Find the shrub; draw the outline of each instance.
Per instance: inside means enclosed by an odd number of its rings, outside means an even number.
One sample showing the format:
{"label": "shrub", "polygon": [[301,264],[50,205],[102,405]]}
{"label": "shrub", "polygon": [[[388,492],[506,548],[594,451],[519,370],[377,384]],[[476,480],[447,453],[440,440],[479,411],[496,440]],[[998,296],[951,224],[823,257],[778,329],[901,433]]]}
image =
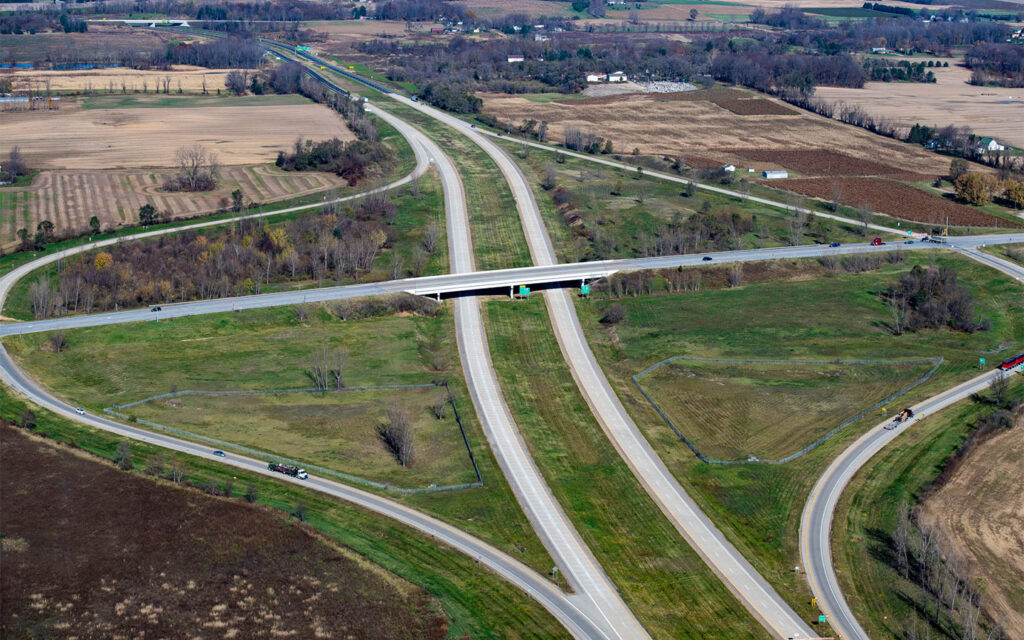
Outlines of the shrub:
{"label": "shrub", "polygon": [[627,319],[628,313],[623,305],[615,303],[605,309],[605,311],[600,320],[600,322],[607,324],[616,324]]}

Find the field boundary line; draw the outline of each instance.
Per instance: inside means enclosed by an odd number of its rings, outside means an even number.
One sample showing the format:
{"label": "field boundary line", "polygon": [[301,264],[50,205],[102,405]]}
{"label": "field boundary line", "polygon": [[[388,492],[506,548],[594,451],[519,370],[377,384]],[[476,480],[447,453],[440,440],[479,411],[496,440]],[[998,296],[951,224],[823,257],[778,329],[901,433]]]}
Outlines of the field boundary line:
{"label": "field boundary line", "polygon": [[[133,402],[104,408],[103,412],[129,422],[141,424],[156,429],[223,448],[240,451],[259,458],[280,461],[299,467],[307,468],[323,475],[332,476],[352,483],[404,494],[417,494],[459,490],[484,487],[484,483],[474,454],[453,397],[447,384],[425,383],[402,385],[372,385],[334,389],[306,388],[275,390],[226,390],[222,391],[182,390],[152,396]],[[400,487],[305,463],[260,450],[179,429],[126,414],[121,411],[159,400],[187,396],[228,396],[330,393],[384,390],[404,390],[437,388],[443,386],[448,394],[447,401],[451,406],[477,480],[471,483],[413,488]]]}
{"label": "field boundary line", "polygon": [[[662,360],[631,376],[631,380],[646,400],[683,443],[704,463],[716,465],[729,465],[759,463],[779,465],[787,463],[812,451],[841,430],[875,410],[894,400],[927,381],[944,362],[943,357],[890,360],[857,359],[807,360],[697,358],[676,355]],[[720,460],[707,457],[686,437],[640,384],[640,379],[667,364],[678,360],[703,363],[834,365],[898,365],[933,364],[932,368],[923,376],[907,385],[829,431],[804,448],[781,459],[761,459],[751,456],[745,460]]]}

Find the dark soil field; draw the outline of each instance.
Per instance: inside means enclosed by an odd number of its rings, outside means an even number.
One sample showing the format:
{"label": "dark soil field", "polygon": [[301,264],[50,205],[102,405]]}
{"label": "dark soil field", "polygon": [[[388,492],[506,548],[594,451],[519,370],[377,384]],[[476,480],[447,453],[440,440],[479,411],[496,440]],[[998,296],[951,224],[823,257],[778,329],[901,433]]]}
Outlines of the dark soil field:
{"label": "dark soil field", "polygon": [[84,453],[53,444],[4,424],[0,429],[0,488],[3,498],[3,519],[0,525],[0,636],[7,638],[75,637],[86,638],[256,638],[263,637],[334,638],[439,639],[447,636],[447,622],[426,592],[363,560],[350,551],[329,544],[304,525],[284,520],[272,512],[121,471]]}
{"label": "dark soil field", "polygon": [[948,215],[949,224],[956,226],[991,227],[1012,227],[1021,225],[953,202],[944,198],[896,181],[880,178],[844,177],[840,178],[811,178],[789,179],[776,183],[782,188],[825,200],[833,199],[835,193],[834,185],[840,185],[842,202],[850,206],[858,207],[862,206],[900,218],[935,225],[945,224]]}
{"label": "dark soil field", "polygon": [[797,112],[778,103],[767,100],[756,98],[747,98],[743,99],[717,99],[712,101],[716,104],[738,115],[747,116],[772,115],[797,115]]}
{"label": "dark soil field", "polygon": [[903,169],[866,159],[851,156],[822,149],[800,150],[765,149],[743,149],[733,151],[750,160],[777,163],[791,170],[810,176],[859,176],[882,175],[890,176],[904,173]]}

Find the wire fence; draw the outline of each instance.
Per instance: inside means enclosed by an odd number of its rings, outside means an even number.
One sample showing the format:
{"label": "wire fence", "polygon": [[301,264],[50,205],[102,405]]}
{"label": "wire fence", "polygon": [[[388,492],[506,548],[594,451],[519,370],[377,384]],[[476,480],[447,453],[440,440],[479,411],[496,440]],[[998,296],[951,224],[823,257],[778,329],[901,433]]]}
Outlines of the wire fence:
{"label": "wire fence", "polygon": [[[211,445],[217,448],[235,451],[268,461],[280,462],[312,471],[324,476],[333,477],[349,483],[405,494],[418,494],[479,488],[485,485],[453,396],[446,381],[442,384],[388,385],[352,387],[325,390],[318,388],[284,389],[278,390],[236,390],[221,391],[181,390],[153,396],[130,403],[104,408],[105,413],[126,421]],[[476,477],[475,482],[452,485],[435,485],[419,488],[398,487],[292,459],[268,452],[179,429],[126,414],[120,411],[156,401],[186,396],[229,396],[328,393],[368,391],[427,389],[444,386],[448,402],[452,409]]]}
{"label": "wire fence", "polygon": [[[810,360],[736,359],[695,358],[682,356],[673,356],[654,364],[631,377],[634,384],[652,407],[677,436],[695,455],[699,459],[707,464],[728,465],[753,463],[776,464],[785,464],[813,450],[844,428],[899,397],[928,380],[945,360],[941,357],[900,360],[877,360],[863,359],[819,361],[821,360]],[[820,366],[831,365],[882,365],[887,366],[933,364],[931,368],[926,374],[839,425],[799,451],[780,459],[762,459],[752,456],[742,460],[722,460],[710,458],[703,454],[690,439],[686,437],[640,384],[640,379],[662,366],[675,361],[685,361],[703,363],[749,364],[796,364]]]}

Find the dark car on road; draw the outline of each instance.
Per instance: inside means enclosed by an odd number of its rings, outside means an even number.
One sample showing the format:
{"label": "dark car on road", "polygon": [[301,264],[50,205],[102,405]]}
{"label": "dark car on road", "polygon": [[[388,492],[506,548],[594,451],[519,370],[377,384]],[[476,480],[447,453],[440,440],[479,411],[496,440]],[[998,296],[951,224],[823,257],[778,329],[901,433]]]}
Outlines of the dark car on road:
{"label": "dark car on road", "polygon": [[710,261],[713,259],[709,256],[704,256],[702,259],[702,261]]}
{"label": "dark car on road", "polygon": [[841,246],[839,242],[833,242],[829,244],[829,247],[832,248],[840,247]]}
{"label": "dark car on road", "polygon": [[220,450],[215,450],[211,453],[216,456],[222,457],[226,457],[226,453]]}

